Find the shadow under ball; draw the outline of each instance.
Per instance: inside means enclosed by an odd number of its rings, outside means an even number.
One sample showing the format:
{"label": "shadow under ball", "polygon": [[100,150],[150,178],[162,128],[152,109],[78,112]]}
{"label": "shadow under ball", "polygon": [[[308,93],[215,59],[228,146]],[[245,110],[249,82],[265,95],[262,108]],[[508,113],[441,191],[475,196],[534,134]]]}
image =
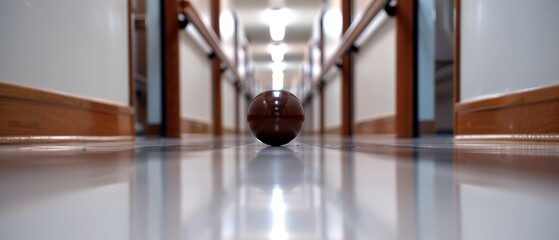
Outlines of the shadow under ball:
{"label": "shadow under ball", "polygon": [[274,146],[280,146],[288,143],[297,137],[303,127],[304,119],[304,111],[301,103],[297,97],[288,91],[282,90],[271,90],[260,93],[253,99],[249,106],[247,119],[249,128],[254,136],[263,143]]}

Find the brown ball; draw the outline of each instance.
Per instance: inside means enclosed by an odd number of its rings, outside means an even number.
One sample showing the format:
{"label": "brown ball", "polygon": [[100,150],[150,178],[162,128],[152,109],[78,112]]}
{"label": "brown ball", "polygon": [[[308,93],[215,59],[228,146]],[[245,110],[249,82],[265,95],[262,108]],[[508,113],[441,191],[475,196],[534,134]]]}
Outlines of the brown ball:
{"label": "brown ball", "polygon": [[249,106],[247,119],[249,128],[254,136],[263,143],[274,146],[280,146],[288,143],[297,137],[303,127],[304,119],[304,111],[301,103],[297,97],[288,91],[282,90],[270,90],[261,93],[254,98]]}

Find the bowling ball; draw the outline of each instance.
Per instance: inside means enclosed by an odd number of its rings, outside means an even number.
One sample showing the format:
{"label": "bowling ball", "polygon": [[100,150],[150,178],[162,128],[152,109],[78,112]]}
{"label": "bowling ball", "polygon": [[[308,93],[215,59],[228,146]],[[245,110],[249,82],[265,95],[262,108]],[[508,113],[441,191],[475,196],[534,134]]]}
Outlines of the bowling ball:
{"label": "bowling ball", "polygon": [[297,97],[288,91],[282,90],[269,90],[258,94],[251,102],[249,106],[247,119],[250,131],[258,140],[268,145],[277,146],[283,145],[288,143],[297,137],[303,127],[304,119],[304,111],[301,103]]}

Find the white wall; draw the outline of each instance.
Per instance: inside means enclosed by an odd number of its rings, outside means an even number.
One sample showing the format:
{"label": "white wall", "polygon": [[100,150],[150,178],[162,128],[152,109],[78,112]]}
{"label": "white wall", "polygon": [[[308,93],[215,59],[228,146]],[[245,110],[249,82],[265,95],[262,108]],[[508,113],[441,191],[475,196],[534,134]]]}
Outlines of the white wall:
{"label": "white wall", "polygon": [[240,120],[239,118],[240,125],[240,129],[241,133],[245,131],[248,131],[247,114],[247,107],[248,101],[245,96],[245,93],[241,93],[239,104],[240,108]]}
{"label": "white wall", "polygon": [[313,125],[312,123],[313,130],[314,132],[318,132],[320,129],[320,97],[318,93],[313,96],[312,105],[313,103]]}
{"label": "white wall", "polygon": [[334,77],[325,85],[324,94],[325,94],[324,99],[325,104],[324,108],[325,114],[324,112],[325,128],[327,130],[333,128],[341,127],[341,75],[339,70]]}
{"label": "white wall", "polygon": [[62,0],[36,1],[2,0],[0,4],[0,81],[74,95],[124,105],[129,105],[128,28],[127,0]]}
{"label": "white wall", "polygon": [[198,11],[202,20],[206,26],[210,27],[211,25],[211,16],[212,8],[211,1],[205,0],[189,0],[192,4]]}
{"label": "white wall", "polygon": [[559,44],[559,29],[557,25],[559,21],[559,1],[553,0],[540,0],[527,2],[519,0],[470,0],[461,2],[461,62],[460,91],[461,101],[473,100],[516,91],[538,87],[559,84]]}
{"label": "white wall", "polygon": [[233,130],[235,127],[235,103],[236,91],[234,87],[230,81],[224,79],[221,81],[222,87],[222,123],[223,127],[229,129]]}
{"label": "white wall", "polygon": [[361,18],[366,9],[373,1],[374,0],[353,0],[352,5],[352,21],[356,19],[357,19]]}
{"label": "white wall", "polygon": [[389,18],[382,23],[368,40],[360,48],[358,53],[354,54],[354,95],[355,111],[354,116],[356,122],[377,117],[395,114],[395,23],[394,19]]}
{"label": "white wall", "polygon": [[180,95],[181,117],[184,117],[208,123],[212,122],[212,114],[211,110],[212,98],[211,84],[212,80],[211,60],[207,56],[202,50],[185,31],[181,31],[179,47],[180,55]]}

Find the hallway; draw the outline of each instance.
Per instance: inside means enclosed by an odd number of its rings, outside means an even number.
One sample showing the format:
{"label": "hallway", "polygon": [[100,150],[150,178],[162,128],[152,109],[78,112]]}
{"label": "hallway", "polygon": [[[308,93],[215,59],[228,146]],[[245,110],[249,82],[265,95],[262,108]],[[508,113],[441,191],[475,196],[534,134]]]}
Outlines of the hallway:
{"label": "hallway", "polygon": [[[0,5],[0,240],[67,240],[260,239],[501,240],[559,240],[559,67],[559,0],[549,0],[347,0],[1,0]],[[252,136],[276,146],[296,138],[281,147],[269,147]]]}
{"label": "hallway", "polygon": [[39,145],[1,145],[0,167],[0,239],[530,239],[555,239],[559,232],[555,225],[559,220],[558,163],[559,147],[554,144],[453,142],[452,138],[444,137],[399,140],[391,137],[357,137],[351,140],[336,137],[324,138],[303,137],[283,147],[268,147],[249,138],[213,138],[205,134],[181,139],[138,139],[134,142],[66,143]]}

